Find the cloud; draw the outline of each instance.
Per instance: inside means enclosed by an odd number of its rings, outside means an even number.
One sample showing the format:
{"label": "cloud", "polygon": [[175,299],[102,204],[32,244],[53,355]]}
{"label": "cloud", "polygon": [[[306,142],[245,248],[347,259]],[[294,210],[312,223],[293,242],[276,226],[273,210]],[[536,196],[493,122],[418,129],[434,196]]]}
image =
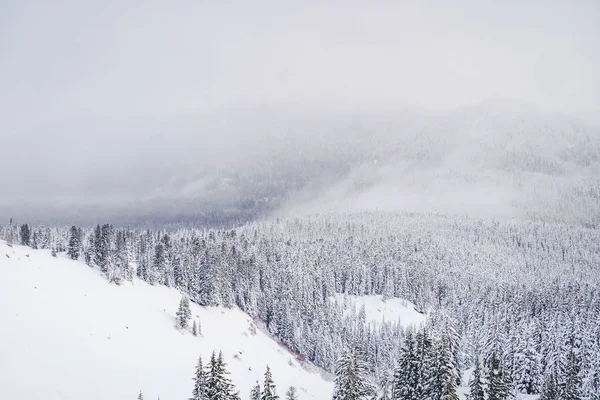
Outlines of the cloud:
{"label": "cloud", "polygon": [[312,163],[327,163],[328,152],[335,152],[338,146],[321,139],[338,129],[352,129],[353,117],[376,113],[386,120],[405,109],[441,111],[472,104],[490,96],[517,97],[560,112],[595,116],[600,103],[598,3],[593,1],[561,2],[498,3],[465,0],[458,3],[390,2],[301,2],[292,5],[274,1],[177,2],[177,6],[158,1],[108,2],[79,2],[71,0],[44,3],[8,0],[0,4],[0,93],[1,147],[0,174],[0,214],[8,214],[27,203],[61,205],[108,205],[139,202],[158,197],[189,197],[206,190],[206,176],[239,180],[254,167],[265,171],[265,178],[282,166],[281,159],[294,158],[299,151]]}

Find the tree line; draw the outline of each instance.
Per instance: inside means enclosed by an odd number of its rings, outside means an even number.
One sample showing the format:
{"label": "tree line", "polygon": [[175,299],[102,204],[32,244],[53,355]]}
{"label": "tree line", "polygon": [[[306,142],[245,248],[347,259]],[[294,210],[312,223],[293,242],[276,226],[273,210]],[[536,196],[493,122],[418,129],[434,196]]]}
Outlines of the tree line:
{"label": "tree line", "polygon": [[532,394],[555,391],[564,394],[568,387],[578,388],[585,400],[600,394],[600,297],[599,293],[600,235],[599,230],[557,223],[503,222],[424,214],[367,213],[347,215],[314,216],[258,222],[233,229],[201,229],[147,230],[122,228],[106,224],[93,227],[17,227],[14,223],[0,228],[3,239],[18,237],[17,233],[29,231],[29,245],[69,255],[103,271],[115,285],[137,277],[151,284],[175,287],[199,305],[236,306],[261,320],[267,330],[291,351],[333,373],[346,348],[359,346],[369,375],[379,387],[381,381],[391,381],[408,334],[402,321],[373,321],[344,299],[344,295],[398,297],[414,303],[418,311],[425,313],[432,332],[452,328],[453,362],[461,372],[479,365],[483,383],[490,384],[489,370],[500,371],[510,391]]}

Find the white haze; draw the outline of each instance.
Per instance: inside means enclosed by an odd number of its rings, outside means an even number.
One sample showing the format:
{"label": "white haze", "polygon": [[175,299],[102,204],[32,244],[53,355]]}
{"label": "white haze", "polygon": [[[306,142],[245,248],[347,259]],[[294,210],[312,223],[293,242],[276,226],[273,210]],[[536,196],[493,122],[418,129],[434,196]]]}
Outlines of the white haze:
{"label": "white haze", "polygon": [[[368,2],[185,1],[69,2],[6,1],[0,3],[0,191],[0,217],[59,219],[86,207],[130,213],[161,214],[178,206],[188,210],[202,209],[207,202],[233,202],[266,197],[273,187],[239,188],[244,182],[263,181],[288,169],[298,182],[287,187],[283,179],[277,190],[294,209],[377,208],[511,215],[525,203],[558,196],[594,176],[596,158],[588,165],[570,164],[533,196],[525,195],[514,178],[491,167],[480,173],[480,163],[463,165],[466,152],[490,152],[492,158],[505,150],[475,146],[463,131],[447,131],[444,126],[426,129],[426,137],[456,137],[451,153],[426,159],[431,164],[414,168],[414,154],[399,153],[381,158],[381,147],[363,145],[378,136],[384,145],[423,134],[423,121],[453,114],[463,118],[465,108],[491,98],[517,98],[542,107],[548,125],[556,124],[554,113],[571,114],[596,122],[600,108],[600,7],[597,1],[550,1]],[[595,147],[597,133],[581,124],[558,123],[567,136],[590,136]],[[479,134],[504,138],[492,125],[484,125]],[[563,147],[542,152],[541,158],[555,159]],[[546,135],[538,118],[530,135]],[[516,118],[514,110],[503,110],[509,122]],[[512,101],[517,110],[531,107]],[[298,206],[300,198],[312,205]]]}

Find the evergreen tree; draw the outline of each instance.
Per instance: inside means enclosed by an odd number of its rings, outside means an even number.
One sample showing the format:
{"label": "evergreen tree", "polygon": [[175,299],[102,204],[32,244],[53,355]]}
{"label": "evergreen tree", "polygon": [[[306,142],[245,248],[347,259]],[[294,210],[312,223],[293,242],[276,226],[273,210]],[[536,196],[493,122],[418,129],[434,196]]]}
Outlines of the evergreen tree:
{"label": "evergreen tree", "polygon": [[143,391],[140,391],[137,398],[139,400],[144,400],[144,398],[142,392]]}
{"label": "evergreen tree", "polygon": [[80,231],[75,226],[71,226],[69,240],[67,254],[71,259],[76,260],[78,259],[80,254],[81,242]]}
{"label": "evergreen tree", "polygon": [[207,384],[208,378],[203,366],[201,357],[199,357],[194,377],[193,376],[194,384],[194,388],[192,393],[192,397],[188,400],[208,400],[207,389]]}
{"label": "evergreen tree", "polygon": [[14,241],[13,224],[13,219],[11,218],[10,217],[8,229],[8,233],[6,238],[7,244],[10,247],[12,247]]}
{"label": "evergreen tree", "polygon": [[261,400],[278,400],[279,398],[276,392],[276,389],[269,366],[267,364],[265,375],[262,393],[261,394]]}
{"label": "evergreen tree", "polygon": [[367,367],[363,359],[361,351],[357,348],[344,350],[337,364],[336,370],[333,400],[365,400],[369,399],[374,395],[375,391],[368,379],[368,374]]}
{"label": "evergreen tree", "polygon": [[437,345],[437,348],[435,360],[435,368],[430,388],[433,399],[446,400],[458,400],[456,384],[457,380],[455,371],[453,350],[449,342],[448,336],[444,335]]}
{"label": "evergreen tree", "polygon": [[194,336],[198,336],[198,330],[196,321],[195,320],[193,321],[192,332]]}
{"label": "evergreen tree", "polygon": [[298,400],[297,390],[296,389],[294,386],[290,386],[286,392],[285,396],[285,400]]}
{"label": "evergreen tree", "polygon": [[582,385],[582,381],[580,375],[580,361],[573,348],[568,355],[566,367],[566,374],[561,392],[562,399],[567,400],[583,400]]}
{"label": "evergreen tree", "polygon": [[562,399],[558,385],[556,376],[554,372],[550,372],[550,373],[546,375],[546,378],[543,385],[540,397],[540,400],[562,400]]}
{"label": "evergreen tree", "polygon": [[261,398],[261,390],[260,385],[258,381],[256,381],[256,383],[254,387],[252,389],[250,393],[250,399],[248,400],[260,400]]}
{"label": "evergreen tree", "polygon": [[234,388],[228,376],[228,373],[226,369],[226,365],[221,351],[217,358],[213,351],[208,369],[207,392],[208,400],[232,400],[237,395],[233,392]]}
{"label": "evergreen tree", "polygon": [[379,396],[376,400],[392,400],[392,396],[391,398],[392,392],[392,387],[393,383],[389,376],[389,374],[383,374],[379,381]]}
{"label": "evergreen tree", "polygon": [[485,394],[482,380],[481,371],[481,365],[480,367],[479,357],[477,357],[475,361],[475,366],[471,378],[469,382],[469,400],[485,400]]}
{"label": "evergreen tree", "polygon": [[515,356],[515,379],[517,387],[520,392],[531,394],[539,393],[540,389],[540,357],[536,350],[536,347],[532,331],[528,331],[526,336],[520,345],[522,347]]}
{"label": "evergreen tree", "polygon": [[493,352],[490,357],[488,362],[487,391],[487,400],[504,400],[512,398],[511,390],[507,383],[507,379],[505,369],[502,358],[495,352]]}
{"label": "evergreen tree", "polygon": [[31,233],[30,228],[28,224],[22,224],[20,228],[20,244],[24,246],[28,246],[30,245]]}
{"label": "evergreen tree", "polygon": [[435,371],[436,365],[433,343],[427,327],[425,327],[416,334],[416,346],[415,350],[416,356],[416,361],[415,370],[417,371],[416,380],[414,384],[415,390],[414,395],[414,399],[427,399],[434,396],[434,383],[436,376]]}
{"label": "evergreen tree", "polygon": [[191,318],[191,314],[190,303],[189,298],[185,295],[183,295],[180,301],[178,309],[176,313],[176,320],[177,326],[184,329],[188,327],[188,322]]}
{"label": "evergreen tree", "polygon": [[419,374],[418,367],[418,363],[416,355],[415,343],[413,339],[412,332],[409,331],[406,336],[400,351],[400,354],[397,367],[394,373],[392,392],[392,398],[395,400],[412,400],[416,399],[416,390]]}

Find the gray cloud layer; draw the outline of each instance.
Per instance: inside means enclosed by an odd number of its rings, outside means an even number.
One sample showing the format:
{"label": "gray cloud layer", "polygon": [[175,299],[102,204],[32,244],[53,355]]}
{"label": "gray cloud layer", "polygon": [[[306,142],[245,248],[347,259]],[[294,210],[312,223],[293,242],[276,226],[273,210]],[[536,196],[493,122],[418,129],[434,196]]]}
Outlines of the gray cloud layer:
{"label": "gray cloud layer", "polygon": [[269,168],[269,156],[283,148],[326,154],[327,148],[315,148],[315,140],[335,127],[352,126],[352,113],[378,113],[388,116],[403,108],[441,110],[464,106],[495,95],[521,98],[552,110],[594,117],[600,109],[600,7],[597,1],[563,1],[357,2],[196,1],[167,3],[161,1],[103,2],[9,0],[0,3],[0,141],[2,149],[0,160],[0,214],[11,214],[23,201],[42,209],[71,204],[113,205],[173,195],[198,194],[208,182],[203,178],[222,169]]}

